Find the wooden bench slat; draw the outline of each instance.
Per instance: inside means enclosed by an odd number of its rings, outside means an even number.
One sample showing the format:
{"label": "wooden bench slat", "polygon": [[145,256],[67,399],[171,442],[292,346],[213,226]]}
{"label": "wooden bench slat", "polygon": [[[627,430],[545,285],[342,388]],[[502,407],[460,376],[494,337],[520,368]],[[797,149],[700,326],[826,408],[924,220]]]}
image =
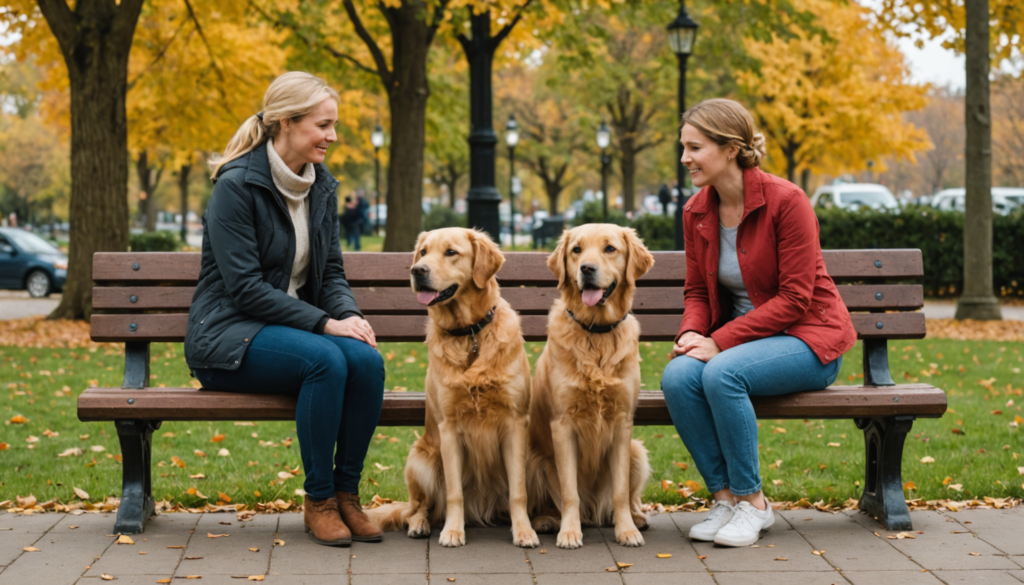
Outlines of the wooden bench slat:
{"label": "wooden bench slat", "polygon": [[[110,252],[94,254],[93,277],[96,281],[196,282],[199,273],[201,258],[200,253],[156,252]],[[923,260],[920,250],[824,250],[823,255],[829,274],[837,280],[890,278],[911,279],[923,277]],[[408,253],[349,253],[344,256],[347,273],[353,286],[369,283],[402,285],[408,283],[412,255]],[[506,263],[498,275],[503,284],[551,285],[555,280],[546,263],[548,252],[516,252],[506,254]],[[641,285],[659,283],[681,283],[685,278],[685,255],[680,251],[655,251],[655,267],[639,281]],[[881,268],[874,264],[881,261]]]}
{"label": "wooden bench slat", "polygon": [[[195,420],[208,421],[231,420],[294,420],[295,398],[287,395],[241,394],[199,390],[191,388],[148,388],[141,390],[113,388],[89,388],[78,397],[78,415],[81,421],[105,421],[127,418],[163,420]],[[804,392],[775,397],[760,397],[753,400],[758,418],[843,418],[889,416],[897,414],[936,418],[946,411],[946,394],[939,389],[923,384],[907,384],[891,387],[834,386],[817,392]],[[424,394],[419,392],[386,392],[380,426],[420,426],[424,420]],[[661,391],[642,391],[634,421],[638,425],[672,425]],[[128,405],[128,398],[135,399]]]}
{"label": "wooden bench slat", "polygon": [[[923,307],[923,286],[918,284],[912,284],[898,285],[837,285],[837,289],[848,309],[852,311],[863,310],[916,310]],[[878,294],[882,295],[881,299],[876,298]]]}
{"label": "wooden bench slat", "polygon": [[[153,341],[168,342],[183,341],[187,322],[187,314],[183,313],[167,314],[138,314],[134,315],[112,314],[94,314],[91,323],[91,338],[98,342],[139,341]],[[926,332],[924,313],[851,313],[855,329],[860,339],[908,339],[923,338]],[[425,335],[427,319],[426,315],[367,315],[367,319],[374,328],[378,341],[422,341]],[[641,314],[636,316],[641,324],[641,341],[669,341],[675,339],[682,317],[677,314]],[[546,337],[547,314],[521,316],[524,338],[528,341],[544,341]],[[133,322],[136,326],[135,332],[129,328]],[[879,322],[883,324],[882,328],[876,327]]]}
{"label": "wooden bench slat", "polygon": [[[128,286],[124,287],[93,287],[93,308],[103,310],[119,309],[132,310],[171,309],[182,309],[187,310],[191,304],[192,297],[196,286]],[[130,301],[132,296],[136,298],[135,302]]]}

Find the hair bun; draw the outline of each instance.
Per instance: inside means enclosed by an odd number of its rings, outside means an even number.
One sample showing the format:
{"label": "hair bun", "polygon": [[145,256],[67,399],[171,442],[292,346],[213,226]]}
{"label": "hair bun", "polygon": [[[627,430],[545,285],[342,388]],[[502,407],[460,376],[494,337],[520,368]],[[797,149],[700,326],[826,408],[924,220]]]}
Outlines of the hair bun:
{"label": "hair bun", "polygon": [[752,141],[747,145],[742,146],[737,157],[739,164],[744,168],[750,168],[759,166],[760,162],[766,155],[765,140],[764,135],[760,132],[755,132]]}

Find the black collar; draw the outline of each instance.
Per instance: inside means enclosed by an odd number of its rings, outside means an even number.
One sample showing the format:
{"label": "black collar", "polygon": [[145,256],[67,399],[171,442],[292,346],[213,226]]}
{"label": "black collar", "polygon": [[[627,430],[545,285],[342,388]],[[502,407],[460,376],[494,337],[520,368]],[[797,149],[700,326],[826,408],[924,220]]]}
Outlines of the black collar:
{"label": "black collar", "polygon": [[620,323],[626,319],[629,315],[628,313],[621,319],[617,322],[607,325],[598,325],[592,324],[588,326],[583,323],[573,314],[571,310],[566,309],[567,314],[584,329],[589,332],[601,334],[610,332],[616,328]]}
{"label": "black collar", "polygon": [[460,336],[475,335],[480,332],[483,328],[493,320],[494,314],[496,307],[492,307],[482,319],[474,324],[467,327],[445,331],[452,336]]}

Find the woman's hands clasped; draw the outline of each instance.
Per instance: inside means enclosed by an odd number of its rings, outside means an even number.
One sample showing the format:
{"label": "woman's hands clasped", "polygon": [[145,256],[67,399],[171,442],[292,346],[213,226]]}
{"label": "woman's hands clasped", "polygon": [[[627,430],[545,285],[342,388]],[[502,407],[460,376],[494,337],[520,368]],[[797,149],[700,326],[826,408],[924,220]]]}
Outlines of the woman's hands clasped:
{"label": "woman's hands clasped", "polygon": [[672,350],[672,357],[674,358],[680,355],[686,355],[692,358],[707,362],[722,351],[713,338],[709,337],[705,337],[693,331],[688,331],[682,336],[678,340]]}
{"label": "woman's hands clasped", "polygon": [[324,328],[324,333],[338,337],[347,337],[357,339],[363,341],[373,347],[377,347],[374,331],[368,322],[360,317],[354,316],[341,320],[329,319]]}

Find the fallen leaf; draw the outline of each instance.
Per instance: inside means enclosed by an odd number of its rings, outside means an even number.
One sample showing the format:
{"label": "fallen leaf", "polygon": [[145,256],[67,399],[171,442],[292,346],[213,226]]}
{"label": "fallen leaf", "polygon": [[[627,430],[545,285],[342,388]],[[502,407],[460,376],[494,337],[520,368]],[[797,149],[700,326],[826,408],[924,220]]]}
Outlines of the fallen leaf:
{"label": "fallen leaf", "polygon": [[206,456],[205,452],[202,451],[197,449],[198,450],[194,450],[194,455],[205,458]]}
{"label": "fallen leaf", "polygon": [[74,487],[73,490],[76,496],[83,500],[89,500],[90,498],[89,494],[83,490],[77,487]]}
{"label": "fallen leaf", "polygon": [[168,549],[184,549],[187,547],[184,545],[177,545],[173,546],[167,546]]}
{"label": "fallen leaf", "polygon": [[618,567],[609,567],[605,568],[606,573],[607,572],[618,572]]}
{"label": "fallen leaf", "polygon": [[621,562],[616,563],[619,568],[627,568],[633,566],[634,566],[634,564]]}
{"label": "fallen leaf", "polygon": [[942,484],[945,486],[949,484],[952,480],[950,479],[952,478],[947,476],[943,479]]}
{"label": "fallen leaf", "polygon": [[214,538],[227,537],[231,535],[227,534],[216,534],[208,533],[207,538]]}
{"label": "fallen leaf", "polygon": [[200,560],[204,558],[203,556],[185,556],[184,559],[187,560]]}
{"label": "fallen leaf", "polygon": [[970,552],[969,555],[972,556],[981,556],[981,554],[979,553],[974,552]]}
{"label": "fallen leaf", "polygon": [[916,539],[916,535],[914,533],[906,532],[901,532],[896,535],[897,540],[898,539],[905,539],[907,538],[912,539]]}
{"label": "fallen leaf", "polygon": [[287,471],[280,471],[282,472],[278,472],[277,477],[282,480],[287,480],[291,478],[296,477],[293,474]]}
{"label": "fallen leaf", "polygon": [[382,471],[391,469],[391,467],[389,466],[385,466],[379,463],[380,462],[375,462],[374,464],[377,469]]}
{"label": "fallen leaf", "polygon": [[671,558],[673,554],[664,553],[659,553],[655,556],[660,559]]}
{"label": "fallen leaf", "polygon": [[912,481],[907,481],[908,482],[905,482],[903,487],[904,491],[917,490],[917,488],[916,484]]}
{"label": "fallen leaf", "polygon": [[217,455],[222,457],[226,457],[230,456],[230,454],[229,450],[225,448],[221,448],[218,452]]}
{"label": "fallen leaf", "polygon": [[213,443],[222,442],[225,440],[225,435],[221,434],[216,434],[211,438],[211,442]]}
{"label": "fallen leaf", "polygon": [[949,484],[946,489],[951,489],[960,492],[962,491],[962,484]]}
{"label": "fallen leaf", "polygon": [[934,463],[935,459],[930,456],[925,456],[919,461],[923,464],[927,464]]}
{"label": "fallen leaf", "polygon": [[264,581],[264,575],[252,575],[248,577],[249,582],[250,581]]}
{"label": "fallen leaf", "polygon": [[778,557],[773,560],[777,561],[788,561],[788,558],[782,557]]}
{"label": "fallen leaf", "polygon": [[687,470],[688,468],[688,463],[677,462],[674,464],[678,467],[683,470]]}
{"label": "fallen leaf", "polygon": [[121,544],[134,545],[134,541],[127,535],[122,534],[118,537],[117,544]]}
{"label": "fallen leaf", "polygon": [[829,447],[839,447],[842,445],[839,443],[834,442],[831,442],[827,443],[828,448]]}
{"label": "fallen leaf", "polygon": [[218,496],[219,500],[230,503],[232,500],[232,498],[222,492],[218,492]]}
{"label": "fallen leaf", "polygon": [[280,539],[275,539],[273,543],[277,546],[285,546],[285,541]]}
{"label": "fallen leaf", "polygon": [[201,579],[203,578],[202,575],[189,575],[184,577],[186,578],[184,579]]}
{"label": "fallen leaf", "polygon": [[662,479],[661,482],[661,486],[664,491],[671,491],[671,490],[673,486],[674,485],[672,481],[667,479]]}
{"label": "fallen leaf", "polygon": [[167,578],[163,579],[159,579],[156,583],[161,584],[166,584],[171,583],[171,579]]}
{"label": "fallen leaf", "polygon": [[812,550],[812,554],[819,556],[823,555],[826,551],[822,550]]}
{"label": "fallen leaf", "polygon": [[190,479],[205,479],[205,475],[201,473],[198,474],[190,475],[189,476]]}
{"label": "fallen leaf", "polygon": [[90,446],[90,450],[97,453],[106,451],[106,448],[102,445],[95,445],[91,447]]}
{"label": "fallen leaf", "polygon": [[100,575],[101,580],[106,580],[108,581],[113,580],[116,578],[113,576],[105,573]]}
{"label": "fallen leaf", "polygon": [[708,557],[703,555],[698,555],[697,559],[698,558],[700,560],[704,560]]}
{"label": "fallen leaf", "polygon": [[40,552],[40,549],[30,546],[26,547],[24,547],[23,550],[25,552]]}
{"label": "fallen leaf", "polygon": [[24,440],[28,443],[35,443],[39,441],[39,438],[35,436],[31,435]]}
{"label": "fallen leaf", "polygon": [[13,424],[23,424],[29,422],[29,419],[19,414],[11,418],[10,421]]}
{"label": "fallen leaf", "polygon": [[78,457],[82,455],[83,451],[79,448],[69,448],[64,451],[57,456],[60,457],[67,457],[71,456]]}
{"label": "fallen leaf", "polygon": [[251,552],[259,552],[259,548],[257,547],[247,549]]}

